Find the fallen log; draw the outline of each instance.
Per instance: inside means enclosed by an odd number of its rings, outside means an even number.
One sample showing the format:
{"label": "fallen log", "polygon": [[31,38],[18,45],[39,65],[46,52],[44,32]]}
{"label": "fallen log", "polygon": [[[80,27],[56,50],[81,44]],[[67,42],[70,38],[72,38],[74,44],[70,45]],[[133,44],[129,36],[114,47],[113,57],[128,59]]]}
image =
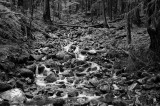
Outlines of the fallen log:
{"label": "fallen log", "polygon": [[83,26],[77,25],[73,25],[61,24],[57,24],[57,26],[61,26],[74,27],[86,28],[90,27],[99,28],[104,28],[104,24],[99,24],[88,26]]}
{"label": "fallen log", "polygon": [[73,27],[77,27],[86,28],[86,26],[74,25],[61,24],[57,24],[57,26],[62,26]]}

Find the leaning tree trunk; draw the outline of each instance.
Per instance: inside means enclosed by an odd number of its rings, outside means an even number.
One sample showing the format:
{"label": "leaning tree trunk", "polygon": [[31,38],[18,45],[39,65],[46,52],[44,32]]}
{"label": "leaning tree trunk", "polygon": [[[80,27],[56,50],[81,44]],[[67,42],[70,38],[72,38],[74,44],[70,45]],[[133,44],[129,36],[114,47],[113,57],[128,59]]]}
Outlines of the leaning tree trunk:
{"label": "leaning tree trunk", "polygon": [[44,0],[44,6],[43,17],[43,21],[47,23],[51,23],[50,10],[50,6],[49,1],[51,0]]}

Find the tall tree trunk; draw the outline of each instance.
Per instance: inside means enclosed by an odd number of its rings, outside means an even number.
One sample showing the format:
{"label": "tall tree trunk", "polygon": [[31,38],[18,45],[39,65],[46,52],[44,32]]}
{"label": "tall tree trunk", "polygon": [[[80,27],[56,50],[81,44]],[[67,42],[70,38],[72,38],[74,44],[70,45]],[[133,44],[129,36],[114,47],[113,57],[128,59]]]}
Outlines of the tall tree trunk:
{"label": "tall tree trunk", "polygon": [[[73,7],[69,6],[69,11],[70,15],[72,11],[71,8]],[[71,0],[68,1],[71,2]]]}
{"label": "tall tree trunk", "polygon": [[113,1],[115,2],[114,7],[114,20],[116,18],[117,14],[118,6],[117,8],[118,2],[118,0]]}
{"label": "tall tree trunk", "polygon": [[105,0],[103,0],[103,10],[104,22],[104,26],[107,28],[109,28],[109,26],[107,22],[106,15],[105,2]]}
{"label": "tall tree trunk", "polygon": [[61,10],[61,2],[59,0],[58,5],[58,18],[61,19],[61,12],[60,14]]}
{"label": "tall tree trunk", "polygon": [[136,23],[136,24],[139,28],[141,24],[140,13],[140,9],[138,7],[135,11]]}
{"label": "tall tree trunk", "polygon": [[51,23],[50,10],[50,5],[49,1],[51,0],[44,0],[44,4],[43,17],[43,21],[47,23]]}
{"label": "tall tree trunk", "polygon": [[125,4],[127,3],[123,0],[120,0],[120,7],[121,5],[120,10],[120,11],[122,15],[125,11],[125,7],[126,9]]}
{"label": "tall tree trunk", "polygon": [[87,15],[87,10],[88,8],[87,5],[88,7],[87,3],[88,5],[87,0],[84,1],[86,1],[85,4],[85,12]]}
{"label": "tall tree trunk", "polygon": [[113,9],[112,11],[113,6],[112,8],[113,4],[113,0],[109,0],[110,4],[109,2],[110,6],[110,11],[109,9],[110,13],[110,17],[111,21],[113,17],[112,14]]}
{"label": "tall tree trunk", "polygon": [[55,16],[55,5],[53,0],[52,3],[52,8],[51,6],[52,10],[52,20],[54,23],[55,18],[54,20]]}
{"label": "tall tree trunk", "polygon": [[32,27],[33,15],[34,10],[33,5],[33,0],[29,0],[31,1],[30,4],[30,12],[31,16],[30,23],[30,30],[29,37],[32,39],[34,39],[31,32],[32,31]]}
{"label": "tall tree trunk", "polygon": [[[160,6],[157,4],[160,4],[160,0],[155,3],[155,6],[156,7],[153,6],[154,4],[150,3],[151,0],[148,0],[147,4],[148,2],[149,4],[147,6],[148,24],[147,30],[150,37],[151,42],[150,43],[150,48],[149,46],[150,50],[151,50],[157,54],[160,55],[160,16],[156,17],[157,16],[153,14],[157,14],[160,9]],[[151,20],[151,16],[154,15],[154,16]],[[153,22],[156,21],[155,23]]]}
{"label": "tall tree trunk", "polygon": [[130,3],[128,3],[127,9],[128,7],[127,11],[128,9],[127,22],[127,43],[130,44],[131,44],[131,17],[129,11],[130,13]]}

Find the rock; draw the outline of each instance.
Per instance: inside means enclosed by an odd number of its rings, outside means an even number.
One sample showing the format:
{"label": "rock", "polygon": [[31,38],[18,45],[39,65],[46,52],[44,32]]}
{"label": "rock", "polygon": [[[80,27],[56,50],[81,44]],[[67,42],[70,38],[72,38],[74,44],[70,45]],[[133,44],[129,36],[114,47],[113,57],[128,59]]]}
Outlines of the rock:
{"label": "rock", "polygon": [[100,106],[99,101],[95,100],[91,100],[90,103],[90,105],[88,106]]}
{"label": "rock", "polygon": [[38,67],[38,74],[40,74],[44,72],[45,68],[45,67],[41,65],[39,66]]}
{"label": "rock", "polygon": [[58,80],[57,79],[57,78],[55,74],[53,73],[51,74],[45,78],[45,81],[48,83],[52,83]]}
{"label": "rock", "polygon": [[133,83],[132,85],[128,86],[128,90],[131,91],[135,90],[136,89],[140,88],[139,84],[137,83]]}
{"label": "rock", "polygon": [[21,64],[26,63],[29,58],[29,55],[21,55],[21,56],[17,58],[18,63]]}
{"label": "rock", "polygon": [[65,100],[63,99],[57,99],[55,103],[52,104],[55,106],[64,106],[65,102]]}
{"label": "rock", "polygon": [[26,97],[31,99],[31,98],[35,97],[29,92],[25,93],[25,95]]}
{"label": "rock", "polygon": [[26,63],[30,56],[27,52],[24,51],[24,54],[20,55],[21,54],[14,55],[10,55],[6,58],[9,58],[7,59],[14,63],[21,64]]}
{"label": "rock", "polygon": [[49,36],[54,39],[58,39],[58,36],[56,34],[50,33],[49,32]]}
{"label": "rock", "polygon": [[150,90],[155,88],[155,85],[153,84],[144,84],[142,87],[143,90]]}
{"label": "rock", "polygon": [[15,64],[13,62],[9,61],[2,61],[4,62],[0,62],[0,69],[4,70],[7,71],[5,70],[10,71],[15,68]]}
{"label": "rock", "polygon": [[34,64],[26,66],[26,68],[32,71],[33,72],[35,72],[36,68],[36,64]]}
{"label": "rock", "polygon": [[69,77],[74,76],[73,72],[70,70],[66,70],[60,74],[64,75],[62,76]]}
{"label": "rock", "polygon": [[2,92],[12,89],[12,86],[10,84],[2,82],[0,82],[0,92]]}
{"label": "rock", "polygon": [[56,59],[56,54],[53,54],[51,53],[47,55],[47,59],[53,58],[51,59]]}
{"label": "rock", "polygon": [[7,80],[7,84],[9,84],[13,87],[17,86],[16,85],[16,80],[13,78],[11,79],[8,81]]}
{"label": "rock", "polygon": [[130,85],[134,83],[134,80],[132,79],[130,80],[128,80],[123,83],[129,85]]}
{"label": "rock", "polygon": [[42,48],[41,51],[42,53],[47,54],[49,53],[49,47],[44,47],[46,48]]}
{"label": "rock", "polygon": [[74,74],[78,77],[82,77],[86,75],[87,75],[87,73],[81,72],[82,73],[77,72]]}
{"label": "rock", "polygon": [[112,64],[105,63],[104,67],[108,69],[111,69],[113,67]]}
{"label": "rock", "polygon": [[100,101],[108,104],[112,104],[112,103],[114,99],[114,95],[111,93],[109,93],[105,95],[104,94],[103,98],[100,99]]}
{"label": "rock", "polygon": [[67,60],[72,59],[72,56],[67,54],[64,56],[64,61],[69,61]]}
{"label": "rock", "polygon": [[9,102],[7,101],[9,100],[2,100],[4,101],[0,101],[0,106],[10,106]]}
{"label": "rock", "polygon": [[127,106],[126,103],[121,100],[117,100],[113,101],[114,106]]}
{"label": "rock", "polygon": [[72,56],[68,54],[64,51],[59,51],[56,55],[57,60],[58,59],[61,59],[66,61],[72,58]]}
{"label": "rock", "polygon": [[111,88],[110,87],[109,85],[101,85],[100,87],[100,91],[104,93],[105,93],[109,92]]}
{"label": "rock", "polygon": [[8,79],[6,73],[1,71],[0,69],[0,80],[2,81],[6,81]]}
{"label": "rock", "polygon": [[56,55],[56,58],[59,59],[64,59],[64,58],[66,54],[67,53],[63,51],[59,51]]}
{"label": "rock", "polygon": [[17,80],[16,83],[16,87],[22,89],[23,91],[25,83],[20,80]]}
{"label": "rock", "polygon": [[97,53],[98,52],[94,49],[90,50],[88,52],[89,55],[96,55]]}
{"label": "rock", "polygon": [[68,97],[77,97],[79,93],[76,91],[69,91],[68,93]]}
{"label": "rock", "polygon": [[49,60],[44,61],[45,66],[48,68],[50,67],[55,68],[59,65],[57,65],[57,61],[56,63],[53,59],[47,59]]}
{"label": "rock", "polygon": [[28,76],[30,79],[34,79],[34,75],[33,71],[30,70],[25,68],[22,68],[18,71],[20,71],[20,75],[23,77],[27,78]]}
{"label": "rock", "polygon": [[61,97],[64,92],[63,91],[59,91],[59,89],[56,93],[56,96]]}
{"label": "rock", "polygon": [[55,92],[51,90],[49,90],[48,93],[49,96],[53,96]]}
{"label": "rock", "polygon": [[98,105],[101,106],[110,106],[106,104],[108,103],[102,103]]}
{"label": "rock", "polygon": [[38,55],[32,54],[31,53],[29,61],[30,60],[35,61],[33,60],[39,61],[45,56],[41,54],[42,55]]}
{"label": "rock", "polygon": [[58,87],[61,88],[66,88],[66,85],[64,84],[59,84]]}
{"label": "rock", "polygon": [[96,86],[100,83],[99,82],[97,78],[93,78],[88,81],[95,86]]}
{"label": "rock", "polygon": [[2,93],[1,92],[0,98],[7,100],[12,103],[23,103],[24,102],[26,98],[25,95],[22,90],[21,90],[17,88],[16,88],[14,89],[13,89],[6,91]]}

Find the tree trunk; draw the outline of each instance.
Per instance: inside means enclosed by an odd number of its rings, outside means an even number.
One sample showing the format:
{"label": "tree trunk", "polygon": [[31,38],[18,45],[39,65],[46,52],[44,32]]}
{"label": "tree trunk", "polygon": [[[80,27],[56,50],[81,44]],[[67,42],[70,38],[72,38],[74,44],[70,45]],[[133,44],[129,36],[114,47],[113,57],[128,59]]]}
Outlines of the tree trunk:
{"label": "tree trunk", "polygon": [[107,28],[109,28],[109,26],[107,22],[106,15],[105,2],[105,0],[103,0],[103,10],[104,22],[104,26]]}
{"label": "tree trunk", "polygon": [[118,0],[113,1],[115,2],[114,5],[114,19],[116,19],[118,7],[117,8],[118,2]]}
{"label": "tree trunk", "polygon": [[44,6],[43,17],[43,21],[47,23],[51,23],[50,12],[50,6],[49,1],[51,0],[44,0]]}
{"label": "tree trunk", "polygon": [[138,7],[135,12],[136,22],[136,24],[139,28],[141,24],[140,13],[140,9]]}
{"label": "tree trunk", "polygon": [[149,48],[154,52],[158,54],[160,54],[160,19],[159,17],[158,23],[155,29],[154,29],[150,27],[147,28],[148,33],[150,37],[150,41],[151,39],[150,43],[150,47]]}
{"label": "tree trunk", "polygon": [[112,14],[113,9],[112,11],[113,6],[112,8],[113,2],[113,0],[109,0],[110,4],[109,2],[110,6],[110,17],[111,21],[113,17]]}
{"label": "tree trunk", "polygon": [[31,1],[30,4],[30,16],[31,14],[30,23],[30,31],[29,36],[31,39],[35,39],[34,38],[32,35],[31,30],[32,32],[32,27],[33,15],[34,11],[33,4],[33,0],[29,0]]}
{"label": "tree trunk", "polygon": [[122,15],[125,11],[125,1],[123,0],[120,1],[120,7],[121,5],[120,9],[122,10],[120,10]]}
{"label": "tree trunk", "polygon": [[51,6],[52,10],[51,9],[52,13],[52,21],[54,22],[55,21],[54,17],[55,19],[55,5],[53,0],[52,3],[52,8]]}
{"label": "tree trunk", "polygon": [[149,5],[147,5],[147,12],[148,18],[149,16],[147,23],[148,21],[148,25],[147,30],[150,37],[150,48],[149,46],[150,50],[151,50],[157,54],[159,55],[160,53],[160,16],[155,17],[157,16],[156,15],[152,18],[150,17],[154,14],[158,14],[159,9],[160,11],[160,6],[158,7],[157,7],[159,3],[160,5],[160,1],[156,1],[158,2],[154,4],[158,4],[154,6],[156,7],[153,7],[153,4],[149,2],[152,0],[148,0]]}
{"label": "tree trunk", "polygon": [[[69,8],[69,14],[71,14],[72,10],[71,11],[72,7],[70,5]],[[71,2],[71,0],[68,1]]]}
{"label": "tree trunk", "polygon": [[58,2],[58,18],[61,19],[61,12],[60,14],[61,10],[61,2]]}
{"label": "tree trunk", "polygon": [[[131,18],[130,13],[128,13],[127,17],[127,43],[130,44],[131,44]],[[128,7],[128,12],[130,11],[130,3],[128,3],[127,9]]]}

